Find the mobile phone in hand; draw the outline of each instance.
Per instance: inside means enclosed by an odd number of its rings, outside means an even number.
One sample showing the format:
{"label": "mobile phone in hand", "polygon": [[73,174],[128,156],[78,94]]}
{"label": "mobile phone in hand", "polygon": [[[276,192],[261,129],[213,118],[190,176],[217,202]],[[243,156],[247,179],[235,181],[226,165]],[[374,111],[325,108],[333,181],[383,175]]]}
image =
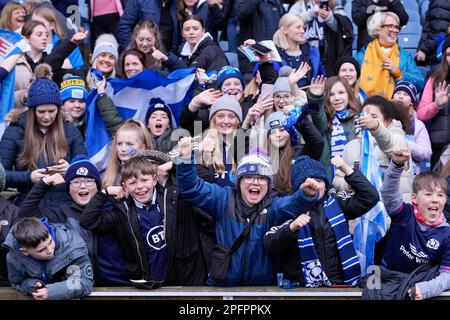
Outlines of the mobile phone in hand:
{"label": "mobile phone in hand", "polygon": [[250,47],[258,53],[264,55],[265,55],[271,52],[272,50],[269,48],[265,46],[258,43],[255,44],[250,46]]}
{"label": "mobile phone in hand", "polygon": [[329,6],[328,8],[328,1],[321,1],[319,6],[321,10],[322,9],[328,10]]}

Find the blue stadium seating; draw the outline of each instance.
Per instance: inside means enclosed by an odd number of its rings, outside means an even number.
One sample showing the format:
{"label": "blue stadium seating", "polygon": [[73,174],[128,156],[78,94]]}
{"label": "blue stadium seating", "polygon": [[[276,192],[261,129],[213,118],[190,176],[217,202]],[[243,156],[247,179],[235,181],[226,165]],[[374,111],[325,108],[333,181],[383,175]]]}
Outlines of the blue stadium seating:
{"label": "blue stadium seating", "polygon": [[234,67],[239,68],[238,58],[237,53],[231,52],[225,52],[225,54],[227,58],[229,61],[230,65]]}
{"label": "blue stadium seating", "polygon": [[414,55],[417,49],[420,39],[421,34],[419,33],[415,33],[413,34],[399,34],[398,41],[399,46],[407,50],[410,54]]}
{"label": "blue stadium seating", "polygon": [[401,31],[400,29],[400,34],[416,34],[420,35],[422,32],[422,26],[420,23],[416,22],[408,22],[406,26],[402,27]]}
{"label": "blue stadium seating", "polygon": [[414,0],[403,0],[401,1],[406,11],[412,11],[419,12],[419,3]]}
{"label": "blue stadium seating", "polygon": [[415,22],[421,24],[422,20],[421,15],[420,17],[419,11],[406,10],[409,17],[408,22],[408,23],[413,22]]}

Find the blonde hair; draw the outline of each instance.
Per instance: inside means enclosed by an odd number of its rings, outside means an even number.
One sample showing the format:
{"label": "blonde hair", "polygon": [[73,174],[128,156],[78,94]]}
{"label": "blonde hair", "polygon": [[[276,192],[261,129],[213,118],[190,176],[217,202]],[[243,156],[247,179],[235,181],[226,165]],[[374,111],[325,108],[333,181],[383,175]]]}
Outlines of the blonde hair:
{"label": "blonde hair", "polygon": [[48,22],[50,23],[54,23],[54,29],[53,31],[60,37],[61,41],[65,39],[65,35],[62,30],[62,28],[58,21],[58,20],[54,11],[46,7],[39,7],[35,9],[34,9],[31,16],[35,15],[39,16],[44,19]]}
{"label": "blonde hair", "polygon": [[387,17],[391,17],[396,20],[397,24],[400,25],[400,21],[398,15],[393,12],[388,11],[386,12],[377,12],[367,19],[367,29],[368,33],[372,38],[376,38],[379,34],[379,30],[385,22],[387,18]]}
{"label": "blonde hair", "polygon": [[107,168],[104,175],[102,183],[104,187],[115,185],[119,171],[120,163],[117,154],[117,146],[116,146],[118,134],[122,131],[132,131],[136,132],[140,145],[145,145],[145,149],[153,149],[152,139],[151,138],[148,130],[142,122],[134,119],[130,119],[125,121],[117,131],[112,140],[110,156],[108,162]]}
{"label": "blonde hair", "polygon": [[[88,91],[93,89],[94,85],[94,80],[91,75],[89,71],[86,77],[86,82],[88,87]],[[103,74],[105,78],[115,78],[116,76],[116,70],[117,62],[116,60],[116,64],[113,69],[111,73],[108,75]],[[97,57],[92,63],[92,67],[96,69],[98,68],[96,66],[97,62]]]}
{"label": "blonde hair", "polygon": [[[213,165],[216,171],[221,175],[225,170],[225,165],[223,161],[224,156],[223,155],[223,150],[222,143],[225,143],[222,138],[216,127],[215,120],[216,114],[214,114],[211,119],[210,124],[210,129],[206,130],[204,137],[208,136],[216,142],[216,147],[213,153],[204,153],[203,158],[203,165],[208,166]],[[237,163],[235,162],[235,158],[233,155],[232,160],[232,172],[234,176],[237,168]],[[233,134],[233,140],[237,132],[235,128]],[[234,150],[231,151],[234,153]]]}
{"label": "blonde hair", "polygon": [[289,46],[287,38],[284,32],[284,31],[292,25],[298,22],[300,22],[304,23],[304,21],[301,17],[291,13],[285,13],[281,18],[279,22],[279,28],[275,33],[273,37],[273,40],[276,46],[286,50]]}
{"label": "blonde hair", "polygon": [[10,19],[12,14],[15,10],[21,9],[25,10],[25,14],[26,13],[26,9],[22,4],[15,2],[11,2],[6,4],[3,8],[1,12],[0,19],[0,29],[4,29],[12,31],[16,31],[11,29],[13,28],[12,27]]}

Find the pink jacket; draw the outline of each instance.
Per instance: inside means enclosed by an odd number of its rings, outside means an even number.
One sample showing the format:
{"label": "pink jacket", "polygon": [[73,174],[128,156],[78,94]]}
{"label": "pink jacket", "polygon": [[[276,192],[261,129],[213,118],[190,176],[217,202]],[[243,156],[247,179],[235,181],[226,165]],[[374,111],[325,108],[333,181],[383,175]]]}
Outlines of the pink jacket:
{"label": "pink jacket", "polygon": [[91,0],[90,2],[91,14],[91,20],[92,22],[92,17],[97,16],[118,12],[121,17],[124,13],[123,8],[120,0],[114,0],[114,4],[109,0]]}
{"label": "pink jacket", "polygon": [[417,109],[417,118],[423,122],[427,121],[431,119],[441,110],[437,108],[433,98],[434,94],[433,89],[433,79],[431,76],[426,83],[422,96],[421,100]]}

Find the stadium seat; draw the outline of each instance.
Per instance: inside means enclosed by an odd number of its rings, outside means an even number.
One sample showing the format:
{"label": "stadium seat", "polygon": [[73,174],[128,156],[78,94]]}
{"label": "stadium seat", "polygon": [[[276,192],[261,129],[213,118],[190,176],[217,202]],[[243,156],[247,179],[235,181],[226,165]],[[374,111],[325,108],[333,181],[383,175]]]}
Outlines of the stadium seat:
{"label": "stadium seat", "polygon": [[419,11],[416,11],[406,10],[409,17],[408,22],[409,23],[414,22],[420,24],[422,23],[421,19],[422,19],[419,13]]}
{"label": "stadium seat", "polygon": [[351,20],[352,20],[352,14],[351,16],[352,7],[352,3],[351,1],[347,1],[345,5],[344,6],[344,11],[347,17]]}
{"label": "stadium seat", "polygon": [[238,58],[237,53],[231,52],[225,52],[225,54],[227,58],[229,61],[230,65],[234,67],[239,68]]}
{"label": "stadium seat", "polygon": [[400,35],[403,34],[417,34],[420,36],[422,32],[422,27],[420,23],[416,22],[408,22],[400,31]]}
{"label": "stadium seat", "polygon": [[228,51],[228,41],[219,41],[219,45],[223,52],[224,50],[224,52]]}
{"label": "stadium seat", "polygon": [[427,11],[428,11],[429,4],[429,0],[423,0],[421,3],[420,8],[420,12],[422,20],[422,24],[424,24],[425,19]]}
{"label": "stadium seat", "polygon": [[414,11],[419,12],[419,3],[414,0],[403,0],[401,1],[406,11]]}
{"label": "stadium seat", "polygon": [[413,58],[419,43],[420,39],[420,34],[415,33],[413,34],[400,34],[398,38],[398,45],[406,50],[411,53]]}

